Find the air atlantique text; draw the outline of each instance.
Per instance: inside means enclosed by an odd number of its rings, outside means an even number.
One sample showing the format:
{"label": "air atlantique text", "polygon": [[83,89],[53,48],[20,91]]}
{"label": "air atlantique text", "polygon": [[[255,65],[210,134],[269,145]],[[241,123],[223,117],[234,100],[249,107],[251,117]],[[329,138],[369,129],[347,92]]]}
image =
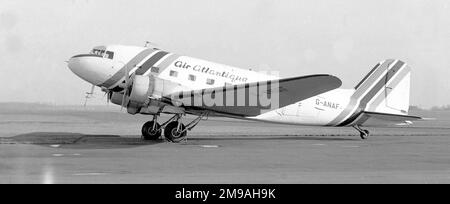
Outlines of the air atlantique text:
{"label": "air atlantique text", "polygon": [[186,62],[181,61],[177,61],[174,63],[175,67],[187,69],[191,69],[194,71],[204,73],[221,77],[231,79],[232,82],[247,82],[248,78],[239,76],[226,71],[218,71],[209,67],[207,67],[199,65],[191,65]]}

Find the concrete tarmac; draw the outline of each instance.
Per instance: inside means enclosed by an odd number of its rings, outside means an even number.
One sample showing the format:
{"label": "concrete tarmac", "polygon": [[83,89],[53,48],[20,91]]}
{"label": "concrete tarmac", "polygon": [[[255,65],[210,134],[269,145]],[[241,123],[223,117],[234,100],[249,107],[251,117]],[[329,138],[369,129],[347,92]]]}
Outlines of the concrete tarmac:
{"label": "concrete tarmac", "polygon": [[[353,128],[333,128],[305,127],[271,124],[216,118],[201,122],[189,135],[189,140],[180,144],[174,144],[163,141],[142,141],[139,134],[141,125],[152,117],[140,116],[133,117],[123,113],[76,111],[59,111],[52,111],[15,113],[6,112],[0,113],[0,183],[232,183],[424,183],[450,183],[450,129],[422,123],[410,128],[379,128],[369,129],[374,135],[367,140],[361,140]],[[445,124],[448,120],[438,121]]]}

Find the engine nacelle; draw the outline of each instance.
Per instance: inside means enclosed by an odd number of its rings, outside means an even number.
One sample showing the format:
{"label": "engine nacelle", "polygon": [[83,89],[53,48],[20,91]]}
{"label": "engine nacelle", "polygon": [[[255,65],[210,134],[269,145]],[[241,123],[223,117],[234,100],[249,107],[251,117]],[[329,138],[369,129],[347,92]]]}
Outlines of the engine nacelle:
{"label": "engine nacelle", "polygon": [[128,107],[139,108],[146,103],[148,103],[149,97],[153,95],[154,89],[154,80],[150,79],[155,77],[146,77],[138,75],[133,78],[132,87],[128,87],[130,92],[129,94],[130,94],[128,98]]}
{"label": "engine nacelle", "polygon": [[127,102],[127,111],[131,114],[135,114],[139,112],[141,108],[149,106],[150,99],[160,99],[164,96],[171,95],[169,94],[184,90],[180,84],[169,81],[152,76],[154,75],[147,76],[137,75],[132,78],[132,84],[129,88],[129,94],[126,98]]}

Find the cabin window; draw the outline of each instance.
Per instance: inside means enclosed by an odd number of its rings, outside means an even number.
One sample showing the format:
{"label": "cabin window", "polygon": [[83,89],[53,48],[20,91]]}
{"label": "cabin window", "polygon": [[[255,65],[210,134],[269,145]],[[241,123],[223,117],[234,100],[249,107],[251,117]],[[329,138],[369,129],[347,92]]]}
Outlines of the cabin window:
{"label": "cabin window", "polygon": [[170,76],[175,77],[179,76],[178,75],[178,72],[176,71],[171,70],[170,72]]}
{"label": "cabin window", "polygon": [[152,73],[159,73],[160,69],[159,71],[159,67],[152,67],[151,70]]}
{"label": "cabin window", "polygon": [[194,75],[189,75],[188,79],[191,81],[195,81],[196,80],[196,76]]}
{"label": "cabin window", "polygon": [[213,79],[207,79],[207,82],[205,82],[209,85],[213,85],[215,82],[215,80]]}

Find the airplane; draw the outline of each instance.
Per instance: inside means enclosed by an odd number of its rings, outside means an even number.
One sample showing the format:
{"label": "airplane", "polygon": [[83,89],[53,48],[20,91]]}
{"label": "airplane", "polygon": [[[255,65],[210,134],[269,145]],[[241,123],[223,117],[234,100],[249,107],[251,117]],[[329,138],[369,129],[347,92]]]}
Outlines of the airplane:
{"label": "airplane", "polygon": [[[362,139],[366,139],[371,135],[365,127],[378,127],[394,125],[410,125],[412,121],[421,120],[421,117],[408,115],[410,90],[411,69],[405,62],[395,59],[388,59],[380,62],[352,89],[341,89],[342,82],[339,78],[326,74],[320,74],[285,78],[199,59],[168,52],[155,47],[142,46],[109,45],[95,47],[88,53],[75,55],[67,61],[69,69],[77,76],[93,85],[101,88],[107,94],[107,100],[126,109],[129,114],[153,115],[153,119],[143,125],[141,131],[144,140],[158,140],[163,134],[167,141],[177,143],[185,140],[188,132],[193,129],[202,119],[209,117],[224,117],[283,124],[311,126],[342,127],[353,127],[359,132]],[[158,118],[162,113],[173,115],[167,122],[159,123]],[[182,124],[181,119],[188,114],[196,116],[189,124]]]}

